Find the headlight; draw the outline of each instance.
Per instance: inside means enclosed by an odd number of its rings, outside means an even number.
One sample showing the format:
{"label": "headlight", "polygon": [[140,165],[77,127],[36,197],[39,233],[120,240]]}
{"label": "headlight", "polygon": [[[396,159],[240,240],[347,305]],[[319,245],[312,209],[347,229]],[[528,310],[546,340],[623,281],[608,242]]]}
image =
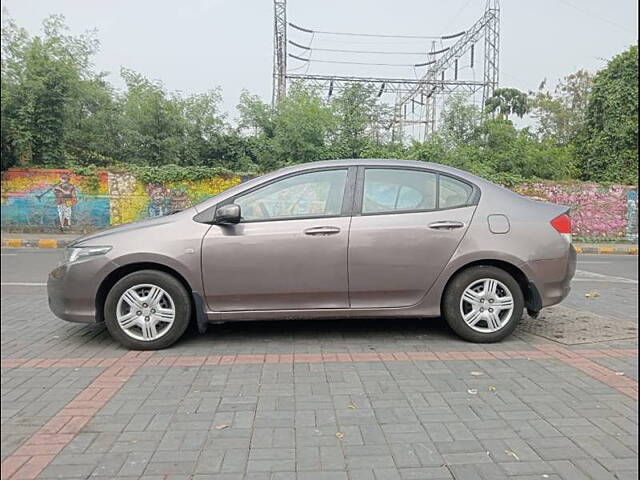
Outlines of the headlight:
{"label": "headlight", "polygon": [[65,261],[71,263],[84,258],[89,257],[103,255],[110,251],[112,247],[110,246],[87,246],[85,247],[67,247],[65,254]]}

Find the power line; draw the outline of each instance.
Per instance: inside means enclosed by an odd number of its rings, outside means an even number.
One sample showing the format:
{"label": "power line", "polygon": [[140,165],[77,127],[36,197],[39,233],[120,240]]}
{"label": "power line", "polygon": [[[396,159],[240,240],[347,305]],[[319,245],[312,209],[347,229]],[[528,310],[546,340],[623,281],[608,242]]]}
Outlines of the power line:
{"label": "power line", "polygon": [[326,31],[316,30],[301,27],[288,21],[288,25],[297,30],[307,33],[312,33],[329,35],[354,36],[388,38],[400,38],[423,39],[451,39],[462,35],[466,32],[460,32],[455,34],[447,35],[412,35],[390,34],[375,34],[367,33],[345,32]]}
{"label": "power line", "polygon": [[288,56],[297,60],[308,62],[322,63],[339,64],[365,65],[378,66],[406,67],[421,66],[421,64],[410,64],[388,63],[357,62],[349,61],[326,60],[314,59],[306,58],[297,56],[293,54],[289,53]]}
{"label": "power line", "polygon": [[385,51],[363,50],[341,49],[324,48],[312,47],[308,47],[297,43],[289,39],[289,44],[293,45],[299,48],[307,50],[321,51],[343,53],[371,54],[401,55],[425,55],[428,53],[424,51],[416,52],[403,51],[395,52]]}
{"label": "power line", "polygon": [[570,7],[585,14],[602,21],[610,24],[628,32],[635,34],[635,32],[624,26],[608,19],[600,15],[590,11],[577,6],[566,0],[560,0],[561,2]]}

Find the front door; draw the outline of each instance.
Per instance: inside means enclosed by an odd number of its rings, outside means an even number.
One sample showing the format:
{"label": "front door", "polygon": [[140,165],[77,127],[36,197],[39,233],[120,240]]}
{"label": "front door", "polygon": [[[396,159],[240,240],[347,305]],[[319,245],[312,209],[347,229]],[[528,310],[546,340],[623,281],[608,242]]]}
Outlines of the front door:
{"label": "front door", "polygon": [[411,306],[419,302],[433,284],[448,262],[465,234],[475,210],[473,203],[474,189],[472,185],[452,177],[425,170],[371,167],[361,169],[359,176],[358,211],[361,215],[354,215],[350,228],[349,257],[350,304],[352,308],[375,308]]}
{"label": "front door", "polygon": [[263,185],[229,200],[241,207],[242,222],[236,225],[213,225],[203,240],[202,251],[202,269],[206,301],[212,311],[294,310],[305,309],[348,308],[347,252],[350,217],[343,205],[347,188],[348,168],[303,172]]}

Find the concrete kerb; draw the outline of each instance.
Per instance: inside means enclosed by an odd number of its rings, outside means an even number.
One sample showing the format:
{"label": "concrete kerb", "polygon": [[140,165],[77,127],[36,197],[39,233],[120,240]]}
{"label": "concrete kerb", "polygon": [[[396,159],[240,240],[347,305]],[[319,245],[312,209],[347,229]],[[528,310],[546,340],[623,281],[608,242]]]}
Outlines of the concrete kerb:
{"label": "concrete kerb", "polygon": [[33,239],[11,238],[2,240],[2,248],[34,248],[49,249],[64,248],[73,242],[73,240],[62,240],[47,238]]}
{"label": "concrete kerb", "polygon": [[[11,238],[3,238],[1,244],[2,248],[40,248],[47,249],[64,248],[74,241],[74,238],[64,239],[43,237],[41,238],[29,238],[13,237]],[[619,255],[638,255],[638,246],[634,244],[611,245],[578,243],[574,245],[578,254],[584,254]]]}

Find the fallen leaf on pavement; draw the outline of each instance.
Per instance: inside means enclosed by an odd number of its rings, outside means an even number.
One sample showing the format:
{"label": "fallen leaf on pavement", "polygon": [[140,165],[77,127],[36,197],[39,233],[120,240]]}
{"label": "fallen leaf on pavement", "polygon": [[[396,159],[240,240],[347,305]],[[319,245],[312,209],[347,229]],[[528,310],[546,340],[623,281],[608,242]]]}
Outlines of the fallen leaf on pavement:
{"label": "fallen leaf on pavement", "polygon": [[469,394],[476,395],[478,392],[478,390],[476,389],[469,389],[468,392]]}
{"label": "fallen leaf on pavement", "polygon": [[348,406],[349,409],[356,409],[358,408],[357,405],[352,402],[350,402],[350,404]]}
{"label": "fallen leaf on pavement", "polygon": [[595,298],[599,297],[599,293],[597,291],[593,290],[585,294],[585,297],[588,298]]}
{"label": "fallen leaf on pavement", "polygon": [[517,454],[511,450],[510,449],[506,449],[508,450],[505,450],[505,454],[506,454],[513,457],[514,458],[519,461],[520,460]]}
{"label": "fallen leaf on pavement", "polygon": [[626,374],[623,372],[617,371],[619,372],[615,372],[615,375],[619,376],[623,376]]}
{"label": "fallen leaf on pavement", "polygon": [[336,437],[340,439],[344,438],[344,434],[341,432],[337,432],[335,435]]}
{"label": "fallen leaf on pavement", "polygon": [[494,386],[490,386],[489,385],[488,390],[492,392],[496,391],[496,387]]}
{"label": "fallen leaf on pavement", "polygon": [[220,430],[228,428],[230,426],[227,424],[219,424],[221,425],[216,425],[215,429]]}
{"label": "fallen leaf on pavement", "polygon": [[469,373],[473,376],[479,376],[484,375],[484,373],[479,371],[472,371]]}

